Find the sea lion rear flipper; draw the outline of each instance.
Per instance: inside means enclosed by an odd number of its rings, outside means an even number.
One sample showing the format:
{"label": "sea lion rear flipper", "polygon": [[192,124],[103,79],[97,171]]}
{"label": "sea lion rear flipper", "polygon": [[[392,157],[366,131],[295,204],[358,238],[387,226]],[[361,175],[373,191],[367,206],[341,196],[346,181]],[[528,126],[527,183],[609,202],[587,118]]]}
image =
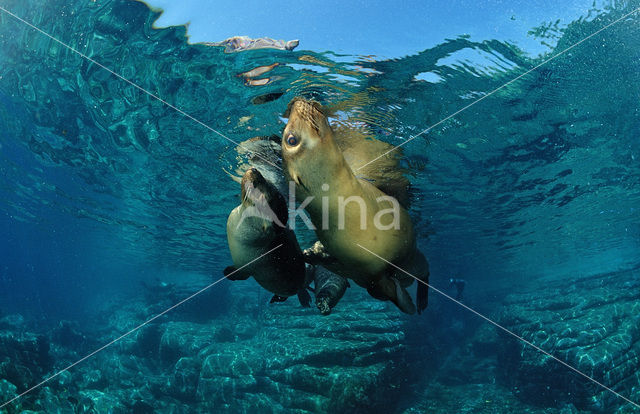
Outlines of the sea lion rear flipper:
{"label": "sea lion rear flipper", "polygon": [[[427,285],[421,281],[418,281],[416,298],[417,306],[417,311],[419,315],[427,308],[428,304],[428,285]],[[426,282],[428,284],[428,278]]]}
{"label": "sea lion rear flipper", "polygon": [[283,302],[287,300],[287,297],[283,297],[278,295],[274,295],[271,299],[269,303]]}
{"label": "sea lion rear flipper", "polygon": [[417,280],[416,302],[418,315],[427,308],[428,304],[429,276],[430,275],[428,262],[424,256],[420,251],[417,251],[415,263],[418,267],[414,270],[420,279]]}
{"label": "sea lion rear flipper", "polygon": [[383,277],[376,282],[370,285],[367,289],[368,293],[375,298],[381,300],[391,300],[402,312],[409,314],[413,314],[416,312],[416,308],[409,294],[404,287],[403,288],[396,279],[388,277]]}
{"label": "sea lion rear flipper", "polygon": [[396,300],[393,302],[404,312],[410,314],[414,314],[416,311],[416,307],[412,301],[411,297],[405,288],[401,286],[399,282],[395,279],[392,279],[395,285],[396,289]]}
{"label": "sea lion rear flipper", "polygon": [[307,308],[311,306],[311,302],[312,300],[310,295],[308,291],[304,288],[299,290],[297,295],[300,303],[303,307],[307,307]]}
{"label": "sea lion rear flipper", "polygon": [[250,275],[240,271],[234,266],[227,266],[223,271],[224,277],[228,279],[233,281],[240,280],[247,280]]}
{"label": "sea lion rear flipper", "polygon": [[305,264],[305,279],[304,286],[308,288],[311,284],[315,282],[315,278],[317,271],[317,266],[315,265],[311,265]]}

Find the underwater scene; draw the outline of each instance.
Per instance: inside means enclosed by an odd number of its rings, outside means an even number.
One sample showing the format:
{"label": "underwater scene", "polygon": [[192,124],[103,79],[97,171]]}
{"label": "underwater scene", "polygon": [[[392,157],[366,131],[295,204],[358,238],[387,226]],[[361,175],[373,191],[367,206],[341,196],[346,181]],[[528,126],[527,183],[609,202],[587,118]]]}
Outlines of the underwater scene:
{"label": "underwater scene", "polygon": [[0,0],[0,413],[640,413],[640,1],[450,1],[286,3],[104,0]]}

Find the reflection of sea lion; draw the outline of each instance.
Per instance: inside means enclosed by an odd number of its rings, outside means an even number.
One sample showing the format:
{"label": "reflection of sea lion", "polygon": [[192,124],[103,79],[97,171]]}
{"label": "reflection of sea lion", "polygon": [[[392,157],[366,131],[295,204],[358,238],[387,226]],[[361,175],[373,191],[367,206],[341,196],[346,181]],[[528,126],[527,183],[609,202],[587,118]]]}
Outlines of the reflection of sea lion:
{"label": "reflection of sea lion", "polygon": [[346,278],[340,276],[321,267],[314,267],[312,271],[314,278],[314,290],[316,305],[323,315],[328,315],[337,304],[343,296],[349,286],[350,287],[349,283]]}
{"label": "reflection of sea lion", "polygon": [[269,93],[257,96],[251,99],[251,103],[255,105],[259,105],[267,103],[275,100],[281,97],[284,93],[285,92],[271,92],[273,93]]}
{"label": "reflection of sea lion", "polygon": [[253,39],[246,36],[235,36],[219,42],[205,42],[203,43],[209,46],[221,46],[225,47],[225,53],[237,52],[254,49],[268,49],[291,50],[298,46],[299,42],[298,40],[285,41],[283,40],[276,40],[268,37]]}
{"label": "reflection of sea lion", "polygon": [[[243,176],[241,181],[242,195],[242,203],[230,213],[227,223],[227,234],[229,247],[234,265],[226,268],[223,274],[232,280],[244,280],[252,275],[261,286],[275,295],[270,302],[280,302],[293,295],[297,294],[301,304],[306,307],[310,306],[311,299],[307,290],[305,265],[301,250],[292,230],[287,227],[288,213],[286,201],[274,185],[265,180],[256,168],[249,168]],[[246,265],[265,252],[280,246],[275,251],[238,271],[235,270]]]}
{"label": "reflection of sea lion", "polygon": [[[366,179],[355,176],[324,114],[318,104],[300,99],[294,99],[287,110],[289,119],[283,134],[282,145],[283,164],[288,177],[296,183],[296,199],[308,202],[305,207],[316,229],[316,233],[326,251],[336,262],[330,269],[341,275],[352,279],[377,299],[390,300],[406,313],[414,313],[416,309],[406,289],[414,280],[363,249],[367,249],[426,281],[428,277],[428,267],[425,259],[416,248],[414,231],[408,212],[375,185]],[[427,292],[424,284],[418,284],[418,311],[424,310],[427,303]],[[387,161],[383,158],[380,165]]]}
{"label": "reflection of sea lion", "polygon": [[247,86],[264,86],[272,83],[279,80],[284,79],[280,76],[272,76],[274,77],[262,78],[256,79],[246,78],[244,84]]}
{"label": "reflection of sea lion", "polygon": [[238,77],[249,78],[254,78],[258,76],[260,76],[272,70],[280,64],[277,62],[270,65],[266,65],[257,67],[251,70],[241,73],[237,75]]}

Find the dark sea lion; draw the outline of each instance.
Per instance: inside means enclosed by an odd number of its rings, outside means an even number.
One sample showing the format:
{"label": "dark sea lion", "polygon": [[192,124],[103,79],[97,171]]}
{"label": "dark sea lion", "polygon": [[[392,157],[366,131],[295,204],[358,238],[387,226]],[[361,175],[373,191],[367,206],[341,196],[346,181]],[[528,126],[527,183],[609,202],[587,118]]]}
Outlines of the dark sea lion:
{"label": "dark sea lion", "polygon": [[[306,289],[308,285],[304,258],[293,231],[286,226],[288,219],[288,212],[285,199],[275,186],[265,179],[256,168],[251,167],[244,174],[241,181],[242,203],[230,213],[227,223],[227,231],[228,243],[234,265],[226,268],[223,273],[231,280],[244,280],[251,276],[264,288],[275,295],[270,302],[280,302],[293,295],[298,295],[301,304],[306,307],[310,306],[311,298]],[[245,267],[237,270],[266,252],[278,246],[276,250]]]}
{"label": "dark sea lion", "polygon": [[241,185],[242,177],[249,168],[256,168],[263,177],[270,183],[276,186],[279,192],[287,199],[288,195],[288,185],[282,172],[281,161],[281,152],[280,137],[275,135],[268,136],[257,136],[240,142],[236,149],[236,159],[237,165],[229,171],[225,168],[225,172],[237,183]]}
{"label": "dark sea lion", "polygon": [[271,102],[281,97],[284,93],[285,92],[273,92],[257,96],[251,99],[251,103],[255,105],[261,105],[266,103]]}
{"label": "dark sea lion", "polygon": [[332,272],[322,267],[314,267],[311,271],[313,275],[314,285],[314,292],[316,304],[322,315],[329,315],[334,308],[343,296],[349,286],[350,287],[349,283],[347,279]]}
{"label": "dark sea lion", "polygon": [[[406,289],[413,281],[411,277],[371,254],[368,250],[425,281],[428,281],[428,265],[423,255],[417,250],[414,230],[409,214],[400,204],[397,199],[386,194],[361,172],[379,170],[382,184],[386,175],[397,176],[393,157],[382,157],[379,161],[358,171],[358,178],[354,173],[352,165],[362,165],[376,157],[367,152],[382,154],[377,148],[385,143],[365,142],[347,154],[353,159],[349,163],[338,142],[349,142],[348,131],[338,137],[329,125],[327,118],[319,104],[296,98],[289,105],[286,115],[288,119],[282,138],[282,153],[284,170],[289,179],[295,182],[296,198],[304,204],[323,248],[334,261],[329,269],[342,276],[352,279],[359,285],[366,288],[372,297],[382,300],[390,300],[406,313],[415,313],[416,308]],[[427,307],[427,290],[425,284],[419,283],[417,298],[419,312]],[[365,148],[366,161],[358,160],[358,148]],[[354,201],[346,203],[347,199]]]}

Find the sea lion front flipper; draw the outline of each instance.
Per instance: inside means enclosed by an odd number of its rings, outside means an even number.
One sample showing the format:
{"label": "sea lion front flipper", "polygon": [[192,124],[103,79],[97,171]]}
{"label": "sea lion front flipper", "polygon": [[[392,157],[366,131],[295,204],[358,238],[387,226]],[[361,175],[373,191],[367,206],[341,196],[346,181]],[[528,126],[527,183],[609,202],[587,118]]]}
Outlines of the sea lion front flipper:
{"label": "sea lion front flipper", "polygon": [[313,266],[318,265],[325,265],[336,260],[327,253],[324,246],[320,241],[316,241],[310,248],[304,250],[303,254],[305,262]]}
{"label": "sea lion front flipper", "polygon": [[283,297],[278,295],[274,295],[271,299],[269,303],[283,302],[287,300],[287,297]]}
{"label": "sea lion front flipper", "polygon": [[312,300],[310,295],[306,288],[303,288],[299,290],[297,295],[300,303],[303,307],[307,308],[311,307],[311,302]]}
{"label": "sea lion front flipper", "polygon": [[250,275],[238,270],[235,266],[227,266],[223,271],[224,277],[228,279],[233,281],[240,280],[244,280],[248,279]]}

